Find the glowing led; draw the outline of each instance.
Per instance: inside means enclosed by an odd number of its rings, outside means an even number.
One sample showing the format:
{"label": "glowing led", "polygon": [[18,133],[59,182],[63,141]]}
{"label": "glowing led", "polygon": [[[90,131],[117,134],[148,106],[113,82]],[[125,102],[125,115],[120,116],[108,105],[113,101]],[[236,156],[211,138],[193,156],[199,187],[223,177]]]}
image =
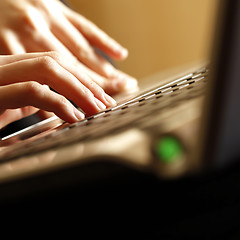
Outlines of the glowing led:
{"label": "glowing led", "polygon": [[179,140],[173,136],[165,136],[161,138],[160,138],[158,142],[157,141],[156,151],[158,156],[160,160],[166,163],[172,163],[178,160],[181,156],[183,152],[183,149],[181,144]]}

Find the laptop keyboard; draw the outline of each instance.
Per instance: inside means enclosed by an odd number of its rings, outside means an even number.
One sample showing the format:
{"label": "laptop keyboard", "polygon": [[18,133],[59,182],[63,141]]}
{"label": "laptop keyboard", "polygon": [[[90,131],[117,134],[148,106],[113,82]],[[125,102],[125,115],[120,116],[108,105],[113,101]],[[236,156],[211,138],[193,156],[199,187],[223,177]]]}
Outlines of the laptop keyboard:
{"label": "laptop keyboard", "polygon": [[188,74],[181,78],[177,79],[166,85],[155,88],[127,101],[120,103],[116,106],[105,110],[76,123],[72,124],[64,123],[57,127],[48,131],[42,136],[39,134],[28,139],[24,139],[16,143],[6,147],[2,147],[0,151],[0,160],[3,161],[8,160],[25,155],[53,148],[67,145],[76,142],[85,142],[89,141],[133,127],[146,128],[149,123],[156,113],[158,114],[167,109],[176,107],[184,101],[194,98],[199,97],[204,91],[207,80],[208,72],[208,68],[206,67],[195,72]]}

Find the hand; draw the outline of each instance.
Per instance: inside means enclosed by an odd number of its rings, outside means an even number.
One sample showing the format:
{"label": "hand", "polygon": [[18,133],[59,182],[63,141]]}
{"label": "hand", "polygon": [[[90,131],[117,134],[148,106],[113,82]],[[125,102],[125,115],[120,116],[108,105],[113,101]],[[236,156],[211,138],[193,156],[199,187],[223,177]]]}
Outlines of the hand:
{"label": "hand", "polygon": [[127,56],[129,52],[91,22],[79,14],[73,11],[57,0],[0,0],[0,54],[16,54],[28,52],[34,52],[57,51],[66,56],[71,56],[76,58],[81,62],[89,76],[103,88],[107,93],[112,94],[137,87],[137,83],[135,79],[117,70],[107,61],[95,52],[94,46],[112,58],[118,60],[124,60]]}
{"label": "hand", "polygon": [[[84,114],[77,110],[67,99],[71,100],[76,104],[89,116],[115,104],[115,100],[105,93],[101,87],[90,79],[88,75],[81,69],[79,69],[79,64],[56,52],[47,52],[45,53],[31,53],[15,55],[0,56],[0,128],[1,128],[12,122],[37,112],[40,109],[48,112],[52,112],[62,119],[71,123],[84,118]],[[48,86],[49,86],[57,92],[50,90]]]}

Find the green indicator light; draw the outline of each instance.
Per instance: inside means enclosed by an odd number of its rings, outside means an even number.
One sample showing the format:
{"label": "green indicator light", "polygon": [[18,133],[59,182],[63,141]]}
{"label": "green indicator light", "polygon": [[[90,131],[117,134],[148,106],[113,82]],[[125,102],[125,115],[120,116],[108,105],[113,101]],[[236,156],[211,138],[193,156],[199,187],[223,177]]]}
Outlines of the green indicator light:
{"label": "green indicator light", "polygon": [[174,138],[176,137],[169,136],[165,136],[158,141],[157,146],[157,152],[158,156],[163,162],[168,163],[172,163],[179,159],[183,151],[182,146],[178,139]]}

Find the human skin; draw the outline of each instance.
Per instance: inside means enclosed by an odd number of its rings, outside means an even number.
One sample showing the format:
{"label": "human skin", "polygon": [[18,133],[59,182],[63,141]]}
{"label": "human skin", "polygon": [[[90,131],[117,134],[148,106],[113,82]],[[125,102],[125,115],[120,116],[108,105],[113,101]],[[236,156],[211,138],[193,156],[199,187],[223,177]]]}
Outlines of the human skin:
{"label": "human skin", "polygon": [[[117,103],[107,94],[113,94],[138,88],[136,79],[117,69],[95,51],[96,48],[114,60],[124,60],[128,55],[128,51],[94,24],[79,14],[73,11],[57,0],[0,0],[0,129],[10,123],[34,113],[47,117],[53,114],[64,120],[71,123],[84,118],[83,112],[89,116]],[[77,110],[70,101],[74,102],[82,111]]]}
{"label": "human skin", "polygon": [[12,122],[37,112],[41,109],[42,113],[52,112],[65,121],[72,123],[84,118],[84,114],[75,108],[69,100],[73,101],[86,115],[91,115],[115,104],[115,100],[111,97],[83,71],[79,67],[79,63],[71,58],[67,58],[58,52],[46,52],[41,53],[29,53],[14,55],[10,55],[0,56],[0,128],[1,128]]}
{"label": "human skin", "polygon": [[104,58],[98,54],[94,49],[97,48],[114,60],[124,60],[128,55],[128,51],[94,24],[78,13],[72,10],[57,0],[0,0],[0,54],[20,54],[28,52],[36,52],[57,51],[68,57],[76,58],[84,71],[94,81],[108,93],[112,94],[133,89],[137,87],[137,81],[132,77],[118,70]]}

